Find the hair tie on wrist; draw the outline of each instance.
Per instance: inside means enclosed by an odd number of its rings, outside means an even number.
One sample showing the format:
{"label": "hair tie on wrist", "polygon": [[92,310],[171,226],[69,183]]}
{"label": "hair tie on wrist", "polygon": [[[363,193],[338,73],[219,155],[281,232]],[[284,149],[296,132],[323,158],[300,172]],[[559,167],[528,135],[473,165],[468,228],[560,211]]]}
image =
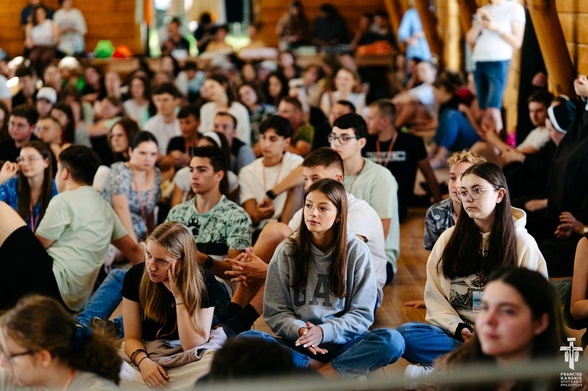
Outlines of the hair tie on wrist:
{"label": "hair tie on wrist", "polygon": [[139,369],[140,372],[140,364],[143,360],[148,358],[148,355],[145,356],[139,360],[138,364],[137,362],[137,366]]}

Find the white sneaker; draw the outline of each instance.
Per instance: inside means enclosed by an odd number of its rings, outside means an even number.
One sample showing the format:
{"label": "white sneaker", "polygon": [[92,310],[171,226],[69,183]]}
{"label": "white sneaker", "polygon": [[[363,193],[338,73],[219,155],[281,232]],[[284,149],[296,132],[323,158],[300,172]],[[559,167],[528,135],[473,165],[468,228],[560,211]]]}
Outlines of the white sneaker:
{"label": "white sneaker", "polygon": [[409,380],[407,388],[410,390],[416,389],[417,386],[423,378],[427,377],[429,374],[433,372],[434,368],[433,366],[415,365],[408,365],[405,370],[404,375],[405,379]]}

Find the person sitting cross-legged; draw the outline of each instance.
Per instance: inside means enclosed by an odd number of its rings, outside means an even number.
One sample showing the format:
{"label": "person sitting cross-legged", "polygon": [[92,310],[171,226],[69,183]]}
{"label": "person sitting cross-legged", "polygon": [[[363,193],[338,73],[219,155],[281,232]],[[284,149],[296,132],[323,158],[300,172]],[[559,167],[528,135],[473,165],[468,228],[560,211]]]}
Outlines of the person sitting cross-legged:
{"label": "person sitting cross-legged", "polygon": [[54,298],[71,311],[79,311],[90,296],[98,273],[107,256],[108,246],[111,242],[129,259],[135,263],[142,262],[143,249],[133,241],[112,209],[92,187],[93,178],[100,163],[98,156],[87,147],[73,146],[60,153],[56,178],[57,189],[61,191],[51,202],[35,234],[26,225],[14,210],[4,203],[0,203],[0,258],[4,266],[0,284],[0,308],[11,308],[22,297],[31,293],[40,293]]}
{"label": "person sitting cross-legged", "polygon": [[305,193],[304,208],[299,231],[279,245],[270,263],[264,298],[264,318],[279,339],[258,331],[250,331],[240,334],[237,338],[262,338],[282,344],[289,348],[296,366],[314,368],[326,375],[350,378],[366,375],[370,372],[395,362],[404,353],[404,342],[397,331],[383,328],[368,330],[374,319],[373,310],[377,297],[375,277],[368,248],[361,240],[348,232],[347,219],[347,194],[342,183],[331,179],[322,179],[312,184]]}
{"label": "person sitting cross-legged", "polygon": [[261,227],[270,220],[279,220],[283,222],[289,221],[293,214],[299,207],[301,197],[296,196],[300,187],[294,188],[286,194],[277,195],[270,190],[286,178],[288,174],[300,165],[303,159],[299,156],[286,151],[294,135],[290,123],[286,118],[274,115],[260,125],[262,151],[263,157],[257,159],[252,163],[242,168],[239,174],[240,198],[243,207],[249,215],[254,227]]}

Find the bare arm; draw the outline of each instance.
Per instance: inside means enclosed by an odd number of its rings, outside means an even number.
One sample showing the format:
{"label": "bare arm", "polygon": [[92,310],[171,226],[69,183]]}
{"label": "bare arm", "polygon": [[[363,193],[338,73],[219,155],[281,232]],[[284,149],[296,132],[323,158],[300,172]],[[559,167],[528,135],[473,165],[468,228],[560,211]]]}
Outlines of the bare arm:
{"label": "bare arm", "polygon": [[392,99],[392,103],[396,105],[403,104],[405,104],[413,102],[417,102],[419,101],[417,97],[413,95],[408,91],[404,91],[399,93],[393,98]]}
{"label": "bare arm", "polygon": [[387,237],[389,233],[390,223],[391,219],[389,218],[385,218],[387,219],[381,219],[382,224],[384,233],[384,238],[388,238]]}
{"label": "bare arm", "polygon": [[18,174],[19,168],[18,163],[15,163],[7,161],[4,164],[0,170],[0,184],[1,184]]}
{"label": "bare arm", "polygon": [[311,148],[311,144],[306,141],[300,140],[298,141],[297,141],[295,145],[289,145],[286,149],[287,151],[298,155],[304,157],[309,153]]}
{"label": "bare arm", "polygon": [[249,199],[243,203],[243,207],[250,217],[252,221],[254,227],[258,225],[262,220],[273,217],[274,210],[273,205],[265,206],[258,206],[258,205],[255,199]]}
{"label": "bare arm", "polygon": [[537,211],[537,210],[546,208],[548,204],[548,199],[544,198],[546,199],[536,199],[530,200],[525,203],[525,209],[529,211]]}
{"label": "bare arm", "polygon": [[109,128],[105,125],[103,120],[102,120],[88,126],[88,133],[91,137],[102,136],[108,134],[109,130]]}
{"label": "bare arm", "polygon": [[32,33],[32,23],[28,23],[25,27],[25,46],[30,49],[31,48],[34,46],[34,42],[32,38],[31,31]]}
{"label": "bare arm", "polygon": [[35,234],[36,237],[44,248],[46,249],[50,247],[55,241],[53,240],[47,239],[37,234]]}
{"label": "bare arm", "polygon": [[176,305],[176,311],[179,337],[181,345],[184,351],[200,346],[207,342],[210,337],[210,333],[214,312],[214,307],[204,308],[199,310],[197,316],[200,320],[203,327],[204,334],[199,334],[194,326],[193,320],[188,311],[186,305]]}
{"label": "bare arm", "polygon": [[133,353],[140,349],[145,350],[145,346],[142,341],[142,334],[141,313],[139,303],[123,298],[123,317],[125,340],[125,352],[130,359],[133,354],[133,359],[135,365],[140,364],[138,366],[145,384],[150,387],[165,386],[168,384],[169,377],[165,369],[158,364],[154,362],[148,357],[146,352]]}
{"label": "bare arm", "polygon": [[280,195],[284,192],[304,184],[304,180],[302,174],[302,166],[300,166],[290,172],[286,177],[272,188],[272,189],[276,195]]}
{"label": "bare arm", "polygon": [[501,33],[501,38],[514,48],[517,49],[521,47],[523,41],[524,29],[525,23],[521,21],[512,21],[512,33]]}
{"label": "bare arm", "polygon": [[268,264],[251,251],[247,251],[246,253],[237,257],[226,259],[225,262],[232,265],[232,269],[225,272],[226,276],[230,277],[233,282],[241,281],[246,283],[247,279],[255,279],[264,280],[267,274]]}
{"label": "bare arm", "polygon": [[493,145],[495,147],[499,150],[501,154],[506,152],[507,150],[511,149],[511,147],[503,141],[500,138],[496,132],[492,131],[488,131],[485,135],[486,135],[486,141]]}
{"label": "bare arm", "polygon": [[479,22],[475,21],[472,25],[472,26],[468,31],[466,34],[465,39],[466,37],[466,42],[470,44],[470,45],[474,45],[478,36],[479,36],[481,32],[483,27]]}
{"label": "bare arm", "polygon": [[181,203],[184,195],[184,191],[176,185],[174,185],[174,188],[171,200],[171,206],[172,208],[177,205]]}
{"label": "bare arm", "polygon": [[535,148],[531,146],[527,146],[517,150],[520,151],[518,152],[525,154],[534,154],[538,152],[539,151]]}
{"label": "bare arm", "polygon": [[131,238],[129,233],[121,238],[112,242],[115,247],[120,250],[125,257],[130,260],[132,265],[135,265],[144,262],[144,248],[139,244]]}
{"label": "bare arm", "polygon": [[[225,260],[219,260],[213,259],[213,262],[210,271],[216,276],[222,279],[230,279],[230,276],[225,274],[225,272],[232,270],[232,265],[228,262],[223,261]],[[238,257],[244,250],[228,250],[228,258],[234,259]],[[207,261],[208,255],[199,252],[199,260],[201,255],[205,257],[202,262]]]}
{"label": "bare arm", "polygon": [[[214,307],[202,308],[194,314],[189,314],[188,306],[194,303],[188,303],[183,293],[179,289],[176,282],[177,271],[175,262],[168,271],[168,281],[163,283],[174,296],[176,312],[178,332],[181,345],[184,351],[197,347],[207,342],[209,338],[213,319]],[[197,328],[194,321],[196,315],[200,321],[201,329]]]}
{"label": "bare arm", "polygon": [[572,282],[570,306],[570,312],[573,318],[578,320],[581,319],[588,318],[588,301],[587,297],[588,291],[588,239],[582,238],[578,243],[575,256],[573,278]]}
{"label": "bare arm", "polygon": [[133,241],[138,242],[138,240],[133,226],[132,219],[129,207],[129,202],[126,196],[119,194],[117,194],[112,196],[113,207],[116,213],[130,237],[131,237]]}

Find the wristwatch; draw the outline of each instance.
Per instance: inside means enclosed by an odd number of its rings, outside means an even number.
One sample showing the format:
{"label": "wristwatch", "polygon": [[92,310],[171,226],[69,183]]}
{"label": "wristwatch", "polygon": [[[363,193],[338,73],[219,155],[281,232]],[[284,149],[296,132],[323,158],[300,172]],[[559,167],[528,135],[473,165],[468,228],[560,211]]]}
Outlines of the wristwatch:
{"label": "wristwatch", "polygon": [[277,194],[271,189],[266,192],[266,195],[269,199],[274,200],[277,196]]}

